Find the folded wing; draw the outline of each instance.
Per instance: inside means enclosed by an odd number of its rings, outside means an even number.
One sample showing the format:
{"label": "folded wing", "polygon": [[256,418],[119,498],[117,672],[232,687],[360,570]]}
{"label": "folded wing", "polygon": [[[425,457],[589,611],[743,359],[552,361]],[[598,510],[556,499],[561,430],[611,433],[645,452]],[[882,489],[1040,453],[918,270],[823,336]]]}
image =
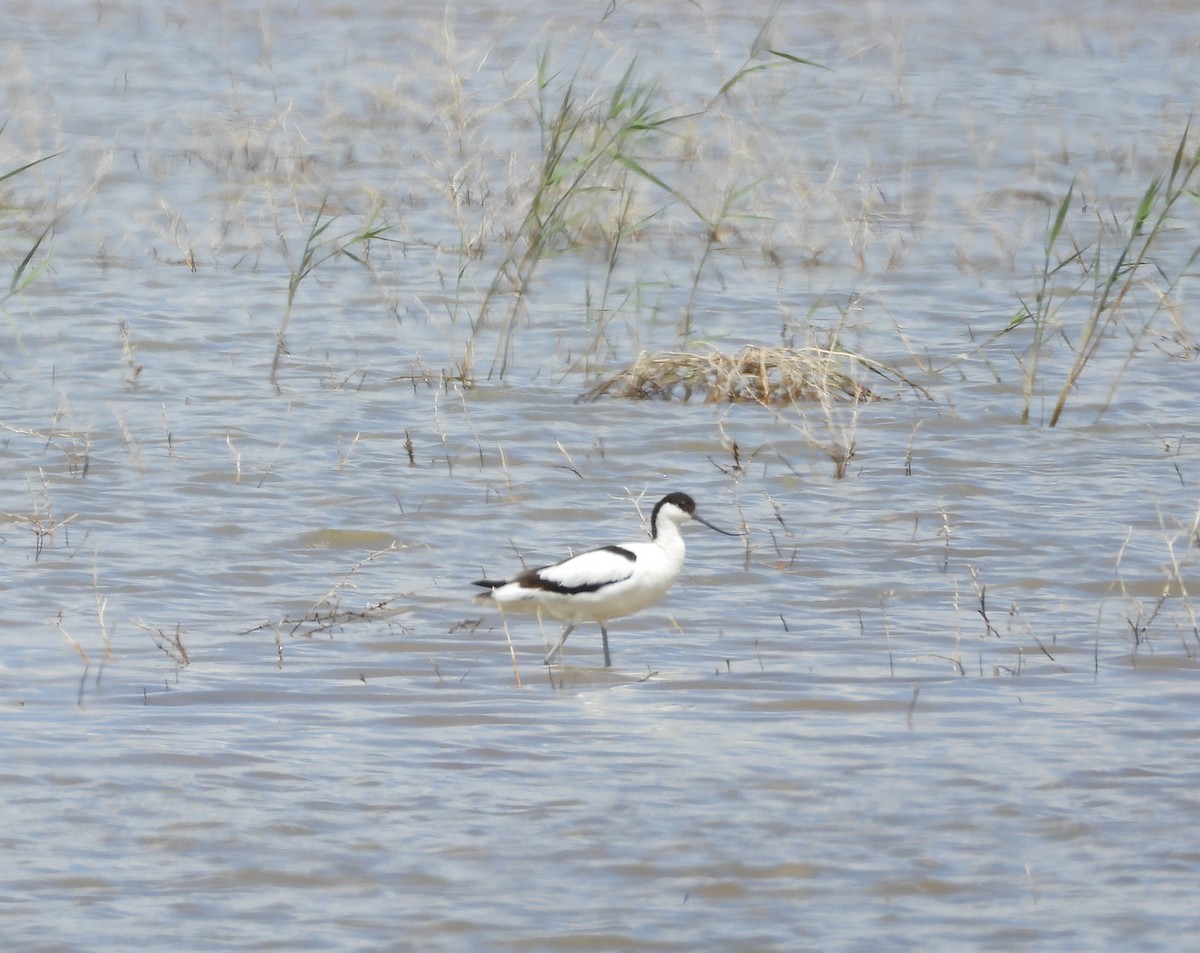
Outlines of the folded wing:
{"label": "folded wing", "polygon": [[620,546],[609,546],[585,552],[555,564],[524,572],[513,580],[525,589],[535,589],[567,595],[595,592],[628,579],[633,575],[637,557],[631,550]]}

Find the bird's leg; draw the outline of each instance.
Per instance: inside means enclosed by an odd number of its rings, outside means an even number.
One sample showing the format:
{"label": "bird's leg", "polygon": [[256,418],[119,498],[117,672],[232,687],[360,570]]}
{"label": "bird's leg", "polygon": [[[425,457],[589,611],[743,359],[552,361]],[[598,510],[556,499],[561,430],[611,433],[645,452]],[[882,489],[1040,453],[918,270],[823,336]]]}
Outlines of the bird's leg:
{"label": "bird's leg", "polygon": [[600,625],[602,636],[602,640],[604,656],[604,662],[605,668],[611,667],[611,661],[609,649],[607,632],[604,625]]}
{"label": "bird's leg", "polygon": [[575,623],[569,623],[564,626],[562,634],[558,642],[547,654],[544,660],[544,664],[549,665],[560,650],[568,637],[575,627]]}

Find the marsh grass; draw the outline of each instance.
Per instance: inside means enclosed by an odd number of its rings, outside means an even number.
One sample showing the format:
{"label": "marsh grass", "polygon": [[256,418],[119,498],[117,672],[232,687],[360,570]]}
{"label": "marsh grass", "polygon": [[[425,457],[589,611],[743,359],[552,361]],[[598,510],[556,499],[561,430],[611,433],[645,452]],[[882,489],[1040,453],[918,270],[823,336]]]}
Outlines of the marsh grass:
{"label": "marsh grass", "polygon": [[[88,476],[91,464],[92,438],[90,423],[82,429],[72,426],[73,416],[71,406],[64,395],[49,427],[39,430],[12,426],[0,419],[0,429],[19,436],[35,438],[47,447],[53,447],[62,453],[68,476],[82,479]],[[38,468],[44,490],[47,486],[47,481],[43,468]]]}
{"label": "marsh grass", "polygon": [[[45,260],[36,261],[38,254],[54,227],[54,221],[50,221],[36,236],[34,240],[19,262],[15,265],[6,289],[0,293],[0,308],[7,315],[6,304],[14,297],[18,295],[37,279],[47,266]],[[54,153],[31,161],[0,174],[0,186],[36,166],[56,157],[60,153]],[[11,208],[6,201],[0,201],[0,216],[11,213]],[[6,125],[0,125],[1,136]],[[10,324],[16,329],[11,317],[9,317]]]}
{"label": "marsh grass", "polygon": [[510,239],[472,324],[472,340],[484,326],[494,303],[503,295],[507,303],[489,375],[505,376],[511,359],[513,341],[535,273],[543,260],[578,242],[589,230],[606,231],[596,223],[597,197],[615,198],[618,211],[609,241],[608,269],[611,276],[628,231],[639,226],[633,215],[635,197],[631,177],[654,183],[671,196],[689,205],[688,198],[644,167],[638,153],[654,148],[651,143],[670,125],[684,117],[667,112],[661,104],[657,84],[639,79],[635,58],[607,95],[582,93],[580,68],[556,89],[558,78],[551,65],[549,52],[544,50],[537,60],[535,113],[541,139],[541,159],[533,177],[523,217]]}
{"label": "marsh grass", "polygon": [[[683,158],[698,149],[697,126],[718,113],[731,89],[750,75],[779,66],[816,66],[811,61],[768,47],[765,23],[749,59],[712,97],[682,108],[674,104],[658,78],[645,78],[639,58],[632,57],[613,84],[591,83],[585,68],[593,34],[572,73],[556,71],[548,47],[540,52],[536,64],[531,105],[539,137],[538,152],[531,165],[532,174],[511,187],[521,217],[504,238],[503,249],[481,300],[473,312],[470,337],[459,365],[467,378],[473,370],[479,338],[491,326],[498,332],[487,376],[503,378],[511,368],[516,332],[527,319],[527,308],[537,272],[545,261],[571,251],[603,249],[605,273],[597,288],[586,291],[588,321],[593,325],[592,356],[596,356],[613,312],[613,297],[620,308],[635,297],[629,289],[615,287],[614,278],[630,249],[669,208],[677,207],[698,226],[704,242],[693,272],[688,299],[678,319],[679,342],[685,345],[692,332],[692,314],[700,284],[724,231],[756,184],[736,181],[714,190],[681,176]],[[485,241],[463,231],[463,271]],[[461,269],[456,288],[463,291]]]}
{"label": "marsh grass", "polygon": [[1151,649],[1153,638],[1165,624],[1173,624],[1175,633],[1187,658],[1194,659],[1200,651],[1200,614],[1193,602],[1192,592],[1194,585],[1188,583],[1200,564],[1200,508],[1187,522],[1171,521],[1160,513],[1159,521],[1167,557],[1160,580],[1134,584],[1125,579],[1121,567],[1132,536],[1132,530],[1119,549],[1116,562],[1117,584],[1124,607],[1126,625],[1134,656]]}
{"label": "marsh grass", "polygon": [[119,327],[119,331],[121,346],[122,362],[126,370],[126,383],[131,391],[138,391],[140,379],[145,366],[135,358],[136,347],[132,339],[132,333],[128,320],[121,320]]}
{"label": "marsh grass", "polygon": [[[768,220],[747,210],[766,179],[761,155],[745,146],[751,126],[761,131],[748,97],[755,77],[769,70],[820,67],[812,61],[783,51],[770,37],[778,2],[762,23],[743,63],[727,78],[722,65],[709,90],[679,77],[656,74],[650,60],[616,51],[606,23],[616,10],[611,5],[572,51],[572,59],[560,62],[549,43],[539,48],[527,77],[498,99],[493,89],[475,91],[472,84],[489,52],[459,50],[449,19],[444,26],[444,53],[431,65],[447,73],[432,120],[422,111],[419,122],[444,130],[444,140],[427,161],[433,178],[446,200],[457,235],[452,259],[437,267],[442,293],[413,301],[431,322],[450,324],[440,378],[473,387],[479,380],[504,380],[514,370],[522,328],[547,320],[535,302],[538,292],[552,283],[543,274],[553,262],[586,270],[580,296],[584,305],[578,327],[557,326],[570,351],[565,372],[590,374],[614,352],[626,356],[659,327],[675,327],[677,347],[689,345],[706,283],[719,269],[743,223]],[[665,281],[655,261],[664,242],[671,244],[667,260],[692,259],[688,273]],[[515,145],[497,150],[486,130],[500,125]],[[413,239],[441,254],[446,243]],[[611,327],[623,315],[626,323],[617,333]]]}
{"label": "marsh grass", "polygon": [[148,633],[156,648],[169,658],[175,666],[177,671],[187,667],[191,661],[189,653],[183,641],[183,628],[181,623],[176,623],[173,630],[167,630],[159,626],[146,623],[140,618],[134,620],[137,627]]}
{"label": "marsh grass", "polygon": [[379,600],[360,607],[348,608],[343,604],[344,591],[356,589],[355,578],[364,567],[389,554],[409,547],[394,541],[390,546],[369,554],[344,573],[333,586],[299,617],[284,616],[276,621],[267,622],[241,633],[247,635],[263,631],[274,631],[279,665],[283,663],[284,653],[282,643],[283,634],[295,638],[311,638],[322,635],[332,635],[355,623],[385,621],[405,610],[395,605],[400,596]]}
{"label": "marsh grass", "polygon": [[1197,199],[1196,174],[1200,164],[1200,150],[1189,146],[1190,122],[1179,139],[1168,171],[1154,177],[1143,192],[1137,206],[1125,216],[1097,214],[1092,242],[1080,242],[1067,225],[1075,196],[1075,182],[1068,189],[1047,225],[1041,267],[1032,301],[1024,302],[1002,334],[1029,324],[1033,334],[1022,365],[1022,422],[1027,424],[1046,348],[1056,336],[1065,341],[1074,355],[1056,394],[1048,425],[1056,427],[1083,374],[1105,344],[1121,329],[1128,335],[1130,353],[1115,375],[1100,413],[1111,403],[1127,365],[1162,314],[1176,315],[1176,298],[1181,282],[1192,275],[1192,269],[1200,255],[1200,244],[1181,262],[1170,264],[1156,254],[1172,229],[1171,224],[1183,199]]}
{"label": "marsh grass", "polygon": [[[278,373],[283,356],[287,353],[285,337],[290,324],[297,295],[301,286],[316,270],[330,261],[343,256],[369,270],[369,251],[372,240],[385,240],[391,225],[378,223],[379,209],[371,212],[361,226],[336,234],[330,234],[330,229],[340,216],[329,207],[329,199],[325,196],[313,217],[298,259],[290,265],[284,312],[276,336],[276,345],[269,379],[272,386],[279,392]],[[287,245],[280,233],[286,251]]]}
{"label": "marsh grass", "polygon": [[823,65],[810,59],[799,57],[776,48],[772,35],[776,16],[782,4],[782,0],[776,0],[771,12],[765,17],[751,46],[747,59],[719,89],[717,97],[725,96],[746,77],[756,73],[775,69],[790,63],[820,69],[828,69]]}
{"label": "marsh grass", "polygon": [[[774,414],[777,422],[799,435],[808,447],[819,452],[833,464],[833,477],[839,480],[847,476],[851,465],[858,453],[857,436],[861,410],[876,397],[836,399],[833,392],[827,392],[813,401],[784,407],[762,404]],[[803,478],[803,474],[777,449],[775,455],[794,476]]]}
{"label": "marsh grass", "polygon": [[[27,481],[30,498],[30,508],[28,512],[0,511],[0,520],[27,528],[34,535],[34,561],[38,562],[46,546],[54,542],[59,530],[63,530],[65,539],[68,533],[67,526],[80,515],[75,512],[64,517],[56,517],[50,496],[50,483],[44,470],[39,466],[40,496],[31,479]],[[57,433],[46,434],[14,428],[0,422],[0,428],[14,433],[46,438],[48,445]],[[70,463],[70,452],[68,449],[68,462],[72,475],[76,475],[75,464]],[[87,465],[85,461],[81,475],[85,476]]]}

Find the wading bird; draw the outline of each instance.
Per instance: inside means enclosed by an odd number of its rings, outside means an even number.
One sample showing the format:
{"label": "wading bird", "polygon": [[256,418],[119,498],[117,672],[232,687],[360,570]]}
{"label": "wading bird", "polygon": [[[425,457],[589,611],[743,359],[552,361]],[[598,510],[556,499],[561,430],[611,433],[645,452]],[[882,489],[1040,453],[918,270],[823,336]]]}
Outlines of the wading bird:
{"label": "wading bird", "polygon": [[694,499],[677,491],[664,497],[652,508],[650,540],[592,549],[548,566],[526,570],[508,580],[479,580],[473,583],[490,591],[477,595],[477,601],[495,604],[501,609],[536,612],[562,622],[564,627],[557,644],[546,654],[545,663],[550,664],[579,622],[598,622],[602,635],[605,667],[612,667],[606,625],[612,619],[630,615],[658,602],[676,580],[684,563],[685,547],[679,527],[692,518],[723,535],[741,535],[718,528],[697,515]]}

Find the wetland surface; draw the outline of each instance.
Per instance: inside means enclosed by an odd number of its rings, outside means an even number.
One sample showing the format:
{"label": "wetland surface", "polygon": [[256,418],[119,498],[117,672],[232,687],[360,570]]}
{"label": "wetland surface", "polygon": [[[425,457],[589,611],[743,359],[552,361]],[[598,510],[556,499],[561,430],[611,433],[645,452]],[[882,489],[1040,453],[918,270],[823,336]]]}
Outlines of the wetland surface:
{"label": "wetland surface", "polygon": [[[1076,379],[1090,305],[1101,291],[1150,184],[1168,173],[1196,103],[1200,23],[1190,3],[896,3],[531,5],[50,3],[7,11],[0,173],[48,157],[0,183],[0,267],[16,280],[0,323],[0,942],[9,951],[296,950],[1186,950],[1200,930],[1200,684],[1196,294],[1197,204],[1181,201]],[[582,624],[550,669],[536,620],[480,612],[469,582],[639,534],[640,512],[673,489],[692,494],[708,520],[747,531],[739,541],[690,527],[684,575],[662,604],[609,626],[614,668],[603,670],[597,629]],[[575,399],[644,351],[814,344],[841,346],[895,372],[852,371],[883,400],[776,406]],[[1052,268],[1045,319],[1014,322]],[[1047,255],[1046,234],[1068,193],[1063,234]]]}

